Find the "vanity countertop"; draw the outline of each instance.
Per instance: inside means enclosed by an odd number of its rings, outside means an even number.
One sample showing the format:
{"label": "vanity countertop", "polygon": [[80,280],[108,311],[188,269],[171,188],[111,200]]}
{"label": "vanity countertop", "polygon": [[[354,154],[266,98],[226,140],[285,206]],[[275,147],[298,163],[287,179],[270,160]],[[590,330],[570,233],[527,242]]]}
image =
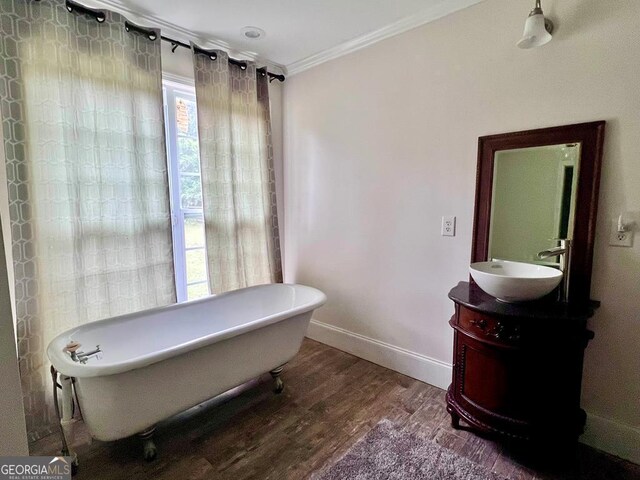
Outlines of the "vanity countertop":
{"label": "vanity countertop", "polygon": [[519,303],[507,303],[499,301],[482,290],[474,282],[460,282],[447,294],[451,300],[469,309],[488,314],[536,320],[583,320],[592,316],[601,303],[596,301],[578,304],[566,304],[544,298],[539,300]]}

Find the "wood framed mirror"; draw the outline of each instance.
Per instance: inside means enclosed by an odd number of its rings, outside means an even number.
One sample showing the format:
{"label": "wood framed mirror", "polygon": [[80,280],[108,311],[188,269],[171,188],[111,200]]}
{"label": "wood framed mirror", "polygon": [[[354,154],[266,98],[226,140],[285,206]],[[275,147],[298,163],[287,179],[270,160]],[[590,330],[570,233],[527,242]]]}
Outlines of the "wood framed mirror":
{"label": "wood framed mirror", "polygon": [[554,238],[569,238],[572,244],[569,271],[569,303],[589,301],[594,242],[605,126],[604,121],[570,125],[479,137],[473,238],[471,263],[495,259],[547,264],[536,257],[538,252],[556,245]]}

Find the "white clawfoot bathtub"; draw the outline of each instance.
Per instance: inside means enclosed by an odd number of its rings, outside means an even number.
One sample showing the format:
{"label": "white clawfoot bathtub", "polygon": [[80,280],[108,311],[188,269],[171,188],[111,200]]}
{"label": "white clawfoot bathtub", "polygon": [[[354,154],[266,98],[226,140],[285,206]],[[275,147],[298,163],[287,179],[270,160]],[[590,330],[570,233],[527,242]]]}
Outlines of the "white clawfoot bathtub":
{"label": "white clawfoot bathtub", "polygon": [[[195,301],[145,311],[90,323],[62,333],[49,344],[47,352],[49,359],[59,374],[63,388],[62,423],[64,431],[72,434],[70,409],[72,379],[85,423],[94,439],[109,441],[151,431],[156,423],[248,381],[266,372],[271,372],[281,390],[282,385],[279,378],[281,367],[295,356],[300,347],[313,312],[327,300],[321,291],[303,285],[271,284],[247,288]],[[150,458],[156,454],[153,445],[148,438],[144,455]],[[84,356],[98,347],[100,352]],[[74,342],[82,345],[68,348]]]}

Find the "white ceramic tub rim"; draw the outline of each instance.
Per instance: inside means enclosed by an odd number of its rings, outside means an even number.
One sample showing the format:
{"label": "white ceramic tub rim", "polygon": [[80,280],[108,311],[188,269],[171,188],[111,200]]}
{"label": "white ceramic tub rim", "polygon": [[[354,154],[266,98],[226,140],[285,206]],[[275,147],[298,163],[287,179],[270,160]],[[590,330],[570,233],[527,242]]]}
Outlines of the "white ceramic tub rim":
{"label": "white ceramic tub rim", "polygon": [[144,367],[239,335],[315,309],[324,304],[327,298],[323,292],[312,287],[296,284],[264,284],[232,291],[187,302],[135,312],[88,323],[83,326],[90,325],[121,322],[143,315],[151,315],[155,313],[177,310],[196,304],[209,302],[216,298],[239,295],[250,290],[263,288],[273,285],[280,285],[310,293],[311,301],[283,311],[219,331],[179,344],[127,360],[100,365],[87,363],[83,364],[73,361],[69,355],[63,351],[71,335],[82,329],[83,325],[66,331],[55,337],[48,345],[47,354],[50,361],[59,372],[67,376],[80,378],[104,376],[117,374]]}

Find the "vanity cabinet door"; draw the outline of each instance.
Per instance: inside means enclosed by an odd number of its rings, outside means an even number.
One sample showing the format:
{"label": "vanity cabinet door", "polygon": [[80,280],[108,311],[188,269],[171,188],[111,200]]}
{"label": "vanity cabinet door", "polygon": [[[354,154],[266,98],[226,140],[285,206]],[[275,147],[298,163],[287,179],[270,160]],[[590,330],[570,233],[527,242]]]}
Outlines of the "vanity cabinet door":
{"label": "vanity cabinet door", "polygon": [[489,347],[463,334],[459,334],[459,352],[458,373],[460,377],[459,388],[460,399],[471,407],[514,419],[525,420],[531,410],[530,405],[533,395],[529,388],[532,373],[527,362],[516,352]]}

